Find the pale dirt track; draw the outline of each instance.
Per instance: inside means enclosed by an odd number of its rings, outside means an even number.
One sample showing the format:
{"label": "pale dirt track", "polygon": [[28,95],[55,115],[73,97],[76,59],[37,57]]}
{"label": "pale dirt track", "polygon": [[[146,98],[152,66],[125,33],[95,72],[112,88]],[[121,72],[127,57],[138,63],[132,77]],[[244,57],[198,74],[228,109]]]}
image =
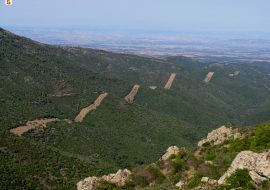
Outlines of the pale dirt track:
{"label": "pale dirt track", "polygon": [[16,135],[21,136],[25,133],[33,129],[35,129],[39,127],[46,127],[46,123],[47,124],[51,122],[60,121],[59,119],[55,118],[51,118],[49,119],[37,119],[32,121],[28,121],[25,126],[21,126],[10,130],[10,132]]}
{"label": "pale dirt track", "polygon": [[131,103],[133,103],[135,97],[138,92],[138,91],[140,87],[140,85],[136,85],[138,84],[134,85],[134,86],[128,95],[124,98],[126,102]]}
{"label": "pale dirt track", "polygon": [[209,83],[212,78],[214,74],[214,72],[209,72],[205,78],[204,81],[205,83]]}
{"label": "pale dirt track", "polygon": [[99,96],[95,101],[94,103],[87,107],[82,109],[78,115],[76,116],[75,121],[76,122],[82,122],[84,118],[85,118],[87,114],[93,110],[97,109],[97,107],[99,107],[102,102],[108,95],[108,93],[104,93],[100,95]]}
{"label": "pale dirt track", "polygon": [[174,80],[175,80],[176,74],[177,73],[172,73],[170,76],[170,77],[167,82],[164,88],[169,90],[170,89],[172,85]]}

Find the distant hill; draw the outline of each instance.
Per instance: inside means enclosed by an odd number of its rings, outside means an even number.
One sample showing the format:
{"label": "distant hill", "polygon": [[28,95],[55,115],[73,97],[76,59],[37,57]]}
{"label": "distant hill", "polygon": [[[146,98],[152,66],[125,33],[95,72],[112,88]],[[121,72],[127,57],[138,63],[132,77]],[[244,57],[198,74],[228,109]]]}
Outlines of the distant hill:
{"label": "distant hill", "polygon": [[[13,34],[0,28],[0,137],[6,140],[0,142],[1,154],[1,166],[6,172],[2,175],[3,179],[15,178],[14,187],[28,185],[33,183],[34,187],[48,185],[57,188],[70,188],[71,182],[66,184],[65,179],[73,182],[79,178],[108,172],[120,168],[144,165],[158,159],[164,149],[172,145],[187,146],[193,146],[204,134],[222,124],[229,123],[242,126],[269,120],[269,99],[270,65],[261,63],[244,65],[235,63],[226,64],[220,63],[200,63],[186,58],[172,57],[165,60],[125,54],[119,54],[98,50],[69,47],[65,48],[43,44]],[[48,123],[46,128],[38,127],[25,133],[21,138],[11,134],[9,130],[21,126],[25,126],[28,122],[41,118],[57,118],[61,121]],[[108,95],[97,109],[88,113],[81,123],[74,122],[75,117],[79,114],[82,109],[92,104],[97,97],[106,91]],[[124,101],[124,97],[129,93],[134,84],[141,84],[133,104],[129,104]],[[176,78],[170,90],[165,90],[164,87],[171,73],[176,73]],[[71,156],[75,160],[73,165],[64,164],[59,167],[59,159],[69,160]],[[209,71],[215,72],[211,81],[206,85],[203,80]],[[67,166],[66,176],[59,176],[59,172]],[[240,70],[240,75],[232,77],[228,75]],[[91,169],[86,171],[84,166],[91,162]],[[23,161],[28,170],[24,170],[24,165],[14,164]],[[76,173],[71,172],[71,167],[76,167]],[[26,153],[24,148],[30,146]],[[155,87],[154,90],[148,87]]]}

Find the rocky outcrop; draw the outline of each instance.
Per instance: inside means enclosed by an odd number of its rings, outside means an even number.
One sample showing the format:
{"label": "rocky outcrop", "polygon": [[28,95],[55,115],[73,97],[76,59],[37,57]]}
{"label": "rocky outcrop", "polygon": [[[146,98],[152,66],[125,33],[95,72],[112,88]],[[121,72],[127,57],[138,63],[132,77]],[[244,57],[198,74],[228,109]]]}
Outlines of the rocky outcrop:
{"label": "rocky outcrop", "polygon": [[215,145],[222,144],[223,142],[232,138],[234,139],[242,137],[241,136],[241,135],[238,130],[239,129],[234,129],[230,127],[223,126],[209,133],[208,134],[207,138],[200,141],[199,140],[198,146],[200,147],[204,145],[206,143],[213,143]]}
{"label": "rocky outcrop", "polygon": [[201,182],[210,184],[211,185],[216,185],[217,181],[213,179],[211,179],[208,177],[202,177],[201,180]]}
{"label": "rocky outcrop", "polygon": [[179,153],[180,152],[180,148],[179,148],[176,146],[173,146],[169,147],[166,151],[166,152],[162,157],[161,159],[164,161],[169,159],[172,155],[175,155]]}
{"label": "rocky outcrop", "polygon": [[248,169],[249,171],[250,176],[254,182],[258,184],[263,181],[269,179],[270,179],[270,150],[267,152],[261,153],[257,153],[250,151],[243,151],[238,154],[225,174],[218,180],[218,184],[222,184],[226,183],[226,179],[232,175],[237,169]]}
{"label": "rocky outcrop", "polygon": [[124,186],[126,182],[129,178],[130,174],[131,176],[131,171],[130,171],[126,169],[122,170],[117,170],[119,171],[115,174],[110,174],[106,176],[103,176],[102,178],[103,180],[117,185],[118,186]]}
{"label": "rocky outcrop", "polygon": [[80,190],[96,190],[98,187],[99,183],[103,182],[104,181],[115,184],[116,185],[120,187],[125,185],[128,180],[131,173],[129,170],[125,169],[123,170],[118,170],[117,173],[113,174],[105,175],[99,178],[94,176],[93,177],[89,177],[77,183],[77,189]]}
{"label": "rocky outcrop", "polygon": [[175,186],[176,187],[179,189],[183,189],[181,188],[186,184],[184,182],[180,180]]}
{"label": "rocky outcrop", "polygon": [[98,186],[99,179],[96,177],[90,177],[88,178],[87,178],[77,183],[77,189],[80,190],[96,190]]}

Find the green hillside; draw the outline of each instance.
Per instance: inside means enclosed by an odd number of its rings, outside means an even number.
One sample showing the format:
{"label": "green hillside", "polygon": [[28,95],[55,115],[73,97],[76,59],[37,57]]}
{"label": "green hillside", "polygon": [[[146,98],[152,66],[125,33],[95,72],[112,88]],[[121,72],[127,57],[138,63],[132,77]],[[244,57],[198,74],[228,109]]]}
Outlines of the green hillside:
{"label": "green hillside", "polygon": [[[135,103],[156,111],[175,116],[196,126],[211,128],[227,123],[243,126],[254,123],[267,120],[267,117],[259,116],[256,114],[259,109],[266,115],[270,112],[264,108],[269,103],[267,97],[270,93],[268,85],[270,81],[270,65],[266,63],[247,64],[233,63],[200,63],[184,57],[170,57],[165,60],[161,60],[153,58],[144,58],[133,55],[121,54],[113,54],[109,52],[88,49],[72,48],[67,48],[75,57],[75,62],[79,62],[87,68],[114,78],[120,78],[124,80],[145,85],[146,87],[153,86],[159,87],[156,91],[146,89],[141,90]],[[170,91],[162,90],[171,73],[176,73],[177,77]],[[206,85],[202,82],[206,75],[210,71],[216,72],[210,84]],[[240,75],[233,77],[228,76],[236,71],[240,71]]]}
{"label": "green hillside", "polygon": [[[270,123],[266,123],[244,128],[238,131],[242,137],[235,139],[231,137],[218,144],[214,144],[215,142],[205,142],[202,147],[190,148],[181,147],[177,153],[171,155],[165,159],[162,156],[159,160],[144,167],[140,167],[132,169],[131,174],[127,179],[125,186],[118,186],[112,183],[104,181],[98,182],[98,190],[113,189],[128,189],[151,190],[170,190],[177,189],[190,190],[194,189],[221,190],[237,189],[250,190],[268,190],[270,187],[269,169],[269,159],[264,159],[258,156],[251,159],[256,160],[265,161],[262,165],[265,169],[260,171],[257,175],[262,177],[260,180],[254,181],[251,177],[247,168],[239,168],[241,167],[252,165],[252,162],[246,157],[242,157],[242,159],[238,160],[239,167],[225,180],[225,184],[217,184],[219,180],[230,167],[234,159],[239,155],[243,155],[248,152],[255,155],[260,154],[264,154],[269,156],[270,142]],[[181,182],[181,188],[177,187],[178,182]],[[264,171],[267,175],[261,175]],[[241,161],[247,164],[240,164]],[[237,166],[236,161],[233,167]],[[208,180],[205,181],[201,180],[204,178]],[[253,170],[256,170],[256,166],[254,166]]]}
{"label": "green hillside", "polygon": [[[17,36],[0,28],[0,125],[1,149],[1,168],[5,168],[2,179],[15,178],[14,187],[31,185],[44,187],[48,183],[56,188],[60,187],[69,189],[76,186],[74,182],[83,177],[99,174],[125,167],[129,168],[147,164],[159,158],[163,150],[172,145],[185,146],[191,147],[210,130],[228,122],[240,126],[269,120],[269,94],[268,85],[270,81],[270,66],[264,64],[248,65],[241,65],[234,63],[224,66],[201,63],[185,58],[174,57],[163,60],[82,48],[60,47],[42,44],[29,39]],[[82,123],[75,123],[57,122],[51,123],[43,130],[32,130],[20,137],[9,134],[9,130],[25,124],[29,121],[39,118],[54,118],[74,120],[81,109],[91,104],[103,91],[110,94],[96,110],[88,114]],[[70,173],[67,179],[59,177],[59,168],[55,167],[61,159],[66,160],[63,167],[76,168],[76,173]],[[141,86],[133,104],[127,104],[123,99],[130,91],[134,84],[140,84]],[[163,88],[171,73],[178,73],[170,91]],[[202,81],[209,70],[216,72],[210,83],[205,85]],[[232,78],[227,75],[236,70],[241,70],[240,75]],[[29,170],[25,170],[23,166],[18,164],[22,159]],[[42,179],[35,177],[42,170]],[[157,86],[157,90],[152,90],[148,86]],[[84,168],[90,162],[92,167]]]}

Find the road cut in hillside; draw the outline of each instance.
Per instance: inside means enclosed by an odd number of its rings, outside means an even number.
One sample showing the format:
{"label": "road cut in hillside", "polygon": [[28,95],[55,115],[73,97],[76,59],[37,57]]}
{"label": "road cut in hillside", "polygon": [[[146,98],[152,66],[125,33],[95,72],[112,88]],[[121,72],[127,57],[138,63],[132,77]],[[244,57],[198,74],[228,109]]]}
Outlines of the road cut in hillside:
{"label": "road cut in hillside", "polygon": [[138,92],[138,91],[140,87],[141,86],[137,84],[135,85],[134,85],[132,89],[128,95],[124,98],[126,102],[131,103],[133,103],[135,97]]}
{"label": "road cut in hillside", "polygon": [[76,122],[82,122],[84,118],[85,118],[88,113],[96,109],[98,108],[96,107],[99,107],[102,102],[108,95],[108,93],[102,93],[94,102],[94,103],[87,107],[82,109],[78,115],[76,116],[75,121]]}
{"label": "road cut in hillside", "polygon": [[204,81],[205,83],[209,83],[212,78],[214,74],[214,72],[209,72],[205,78]]}
{"label": "road cut in hillside", "polygon": [[26,125],[11,129],[10,132],[16,135],[21,136],[25,133],[33,129],[35,129],[39,127],[46,127],[46,123],[47,124],[51,122],[61,121],[59,119],[55,118],[45,118],[43,119],[37,119],[32,121],[28,121],[26,124]]}
{"label": "road cut in hillside", "polygon": [[169,90],[170,89],[172,85],[174,80],[175,80],[176,74],[177,73],[172,73],[170,76],[170,77],[167,82],[164,88]]}

